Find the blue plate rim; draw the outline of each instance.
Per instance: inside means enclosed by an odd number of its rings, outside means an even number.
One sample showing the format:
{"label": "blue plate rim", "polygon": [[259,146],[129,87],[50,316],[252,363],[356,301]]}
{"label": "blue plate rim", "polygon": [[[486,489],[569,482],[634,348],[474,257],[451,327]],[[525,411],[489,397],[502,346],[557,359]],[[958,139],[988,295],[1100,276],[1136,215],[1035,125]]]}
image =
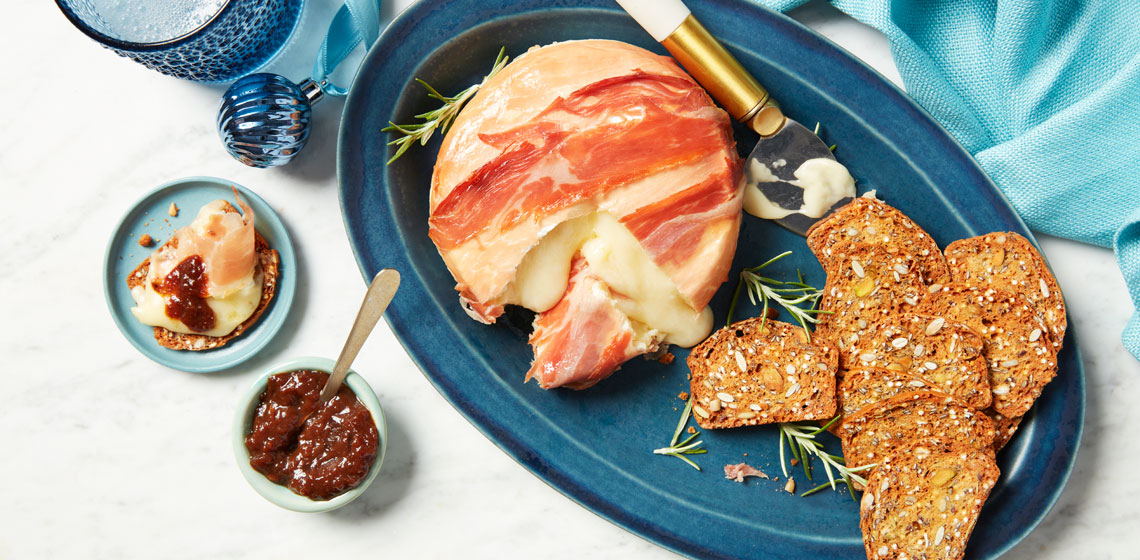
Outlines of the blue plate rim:
{"label": "blue plate rim", "polygon": [[[515,435],[478,410],[469,409],[458,401],[453,388],[438,372],[446,366],[427,353],[421,353],[408,327],[415,322],[415,317],[405,317],[402,309],[394,304],[385,315],[388,324],[405,350],[427,379],[451,405],[481,432],[517,462],[548,485],[577,503],[634,534],[680,554],[689,555],[717,554],[697,543],[675,540],[672,535],[634,526],[640,520],[627,518],[621,509],[598,497],[594,491],[580,486],[559,486],[573,482],[568,477],[552,480],[553,473],[542,472],[543,467]],[[767,23],[799,38],[803,47],[833,49],[841,54],[833,58],[847,69],[878,86],[878,92],[891,97],[890,101],[913,115],[913,123],[927,129],[929,138],[934,139],[967,164],[961,167],[973,176],[963,180],[988,185],[987,198],[1021,232],[1037,244],[1025,223],[1013,209],[1007,197],[995,185],[961,144],[924,109],[908,97],[904,91],[842,47],[785,15],[742,0],[703,0],[718,9],[748,12],[755,17],[768,19]],[[1065,342],[1066,350],[1072,353],[1080,402],[1068,454],[1058,478],[1038,514],[1001,548],[987,551],[986,558],[995,558],[1008,552],[1033,531],[1055,506],[1072,473],[1083,436],[1086,410],[1086,382],[1081,354],[1075,330],[1070,325]],[[354,233],[346,190],[344,157],[350,121],[357,106],[368,102],[350,91],[342,116],[337,148],[338,160],[337,170],[342,218],[359,268],[365,281],[375,272]],[[418,0],[399,14],[385,30],[373,48],[373,52],[384,52],[387,44],[398,39],[401,28],[445,4],[445,0]],[[415,269],[415,265],[400,253],[397,262],[384,265]],[[370,53],[357,75],[364,75],[377,58]],[[497,16],[507,18],[545,10],[534,8]],[[549,10],[572,10],[578,7],[559,4]],[[617,7],[603,8],[590,6],[581,8],[621,12]],[[466,30],[456,30],[456,35]]]}
{"label": "blue plate rim", "polygon": [[[117,222],[104,251],[103,272],[103,291],[109,313],[123,337],[142,354],[158,364],[180,371],[191,373],[210,373],[233,368],[255,356],[269,343],[284,324],[292,305],[296,282],[295,254],[291,238],[283,222],[270,205],[256,193],[236,182],[209,176],[188,176],[165,183],[147,192],[126,210]],[[158,347],[152,337],[142,342],[131,334],[126,321],[135,319],[122,316],[115,308],[115,299],[112,293],[112,282],[124,280],[113,278],[113,259],[118,256],[114,251],[118,241],[127,233],[124,229],[128,219],[151,199],[175,188],[191,188],[186,185],[193,182],[209,183],[224,188],[232,185],[253,204],[257,204],[268,210],[267,217],[270,229],[279,234],[279,240],[273,248],[279,253],[284,273],[280,278],[270,312],[260,320],[253,331],[244,334],[255,336],[254,340],[245,346],[243,351],[228,360],[211,364],[193,365],[177,364],[157,353]],[[190,359],[209,356],[205,354],[186,352],[179,355]]]}

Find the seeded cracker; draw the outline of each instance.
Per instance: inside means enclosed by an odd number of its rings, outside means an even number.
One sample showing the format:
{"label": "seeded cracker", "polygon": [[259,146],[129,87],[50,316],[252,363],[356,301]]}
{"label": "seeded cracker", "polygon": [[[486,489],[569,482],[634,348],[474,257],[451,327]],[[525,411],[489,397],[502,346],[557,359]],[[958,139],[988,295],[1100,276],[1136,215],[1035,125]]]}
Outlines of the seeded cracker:
{"label": "seeded cracker", "polygon": [[[276,286],[280,273],[280,262],[278,252],[270,247],[261,234],[255,231],[255,250],[257,255],[256,274],[263,274],[262,294],[258,305],[253,314],[230,333],[221,337],[215,337],[193,334],[177,333],[161,327],[154,327],[154,337],[159,345],[176,350],[200,351],[213,349],[223,346],[253,326],[267,309],[275,293]],[[150,260],[149,255],[127,278],[128,289],[144,284],[149,270]],[[225,212],[239,212],[231,205],[227,204]],[[172,237],[166,244],[177,244],[177,237]]]}
{"label": "seeded cracker", "polygon": [[983,411],[994,423],[996,432],[995,433],[994,449],[995,453],[1004,448],[1013,437],[1017,431],[1023,418],[1019,417],[1010,418],[1003,415],[990,408]]}
{"label": "seeded cracker", "polygon": [[694,399],[693,414],[699,425],[706,429],[725,428],[793,421],[830,419],[835,413],[835,374],[838,364],[837,352],[829,342],[813,337],[811,343],[801,326],[768,320],[761,331],[761,317],[738,322],[719,330],[695,348],[689,355],[691,393]]}
{"label": "seeded cracker", "polygon": [[854,468],[878,462],[921,438],[936,437],[965,444],[971,448],[991,454],[995,433],[993,422],[986,416],[942,393],[927,391],[899,395],[865,409],[853,416],[846,418],[839,431],[847,467]]}
{"label": "seeded cracker", "polygon": [[981,288],[959,283],[950,283],[920,305],[923,312],[939,315],[964,324],[982,335],[984,342],[983,353],[988,363],[994,410],[1010,418],[1020,417],[1028,411],[1047,383],[1057,374],[1057,348],[1052,342],[1047,326],[1033,305],[1020,295],[989,288]]}
{"label": "seeded cracker", "polygon": [[933,389],[929,384],[902,371],[874,367],[862,368],[848,370],[839,381],[837,389],[837,397],[838,411],[842,419],[832,429],[832,433],[837,433],[843,419],[854,416],[869,407],[901,394],[920,392],[927,392]]}
{"label": "seeded cracker", "polygon": [[962,444],[938,445],[930,441],[918,441],[884,460],[868,478],[868,483],[860,503],[860,523],[868,559],[930,559],[957,560],[963,557],[967,543],[984,504],[1000,473],[992,455],[977,452]]}
{"label": "seeded cracker", "polygon": [[1040,252],[1023,236],[1010,232],[1000,232],[953,242],[947,246],[945,253],[954,281],[1018,293],[1023,296],[1042,313],[1052,336],[1052,341],[1059,351],[1067,328],[1066,309],[1060,289]]}
{"label": "seeded cracker", "polygon": [[880,200],[866,195],[855,199],[825,219],[818,222],[808,231],[807,245],[825,267],[834,260],[836,250],[843,245],[854,243],[882,245],[892,252],[911,255],[918,263],[917,272],[927,284],[946,282],[951,278],[944,257],[932,237],[908,217]]}
{"label": "seeded cracker", "polygon": [[929,387],[950,395],[972,407],[982,409],[990,405],[991,399],[988,368],[983,353],[983,339],[965,325],[946,321],[945,317],[908,313],[889,316],[879,324],[871,324],[848,336],[846,349],[840,353],[840,365],[843,370],[860,367],[880,367],[906,373],[925,382]]}
{"label": "seeded cracker", "polygon": [[912,257],[902,254],[891,254],[886,248],[876,245],[849,245],[845,252],[826,268],[827,278],[820,307],[826,313],[821,313],[816,336],[833,340],[842,352],[847,346],[851,336],[872,325],[880,323],[897,314],[913,310],[930,293],[917,274],[913,274],[915,263]]}

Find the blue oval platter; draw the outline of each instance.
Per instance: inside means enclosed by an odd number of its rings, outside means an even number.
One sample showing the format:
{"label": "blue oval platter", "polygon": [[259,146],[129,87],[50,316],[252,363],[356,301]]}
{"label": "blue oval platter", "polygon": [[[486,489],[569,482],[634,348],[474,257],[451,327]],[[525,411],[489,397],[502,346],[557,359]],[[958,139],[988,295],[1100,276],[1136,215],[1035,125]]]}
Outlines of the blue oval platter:
{"label": "blue oval platter", "polygon": [[[269,343],[286,320],[296,287],[296,260],[292,244],[284,225],[268,203],[252,191],[233,182],[211,177],[190,177],[164,184],[140,199],[123,217],[112,236],[106,251],[104,271],[104,293],[113,319],[128,341],[147,357],[162,365],[185,372],[214,372],[234,367],[249,359]],[[135,305],[125,281],[134,269],[178,229],[191,223],[201,207],[217,199],[233,200],[232,185],[254,211],[256,228],[271,248],[277,250],[280,260],[280,274],[275,294],[266,311],[253,327],[220,348],[202,351],[180,351],[163,347],[154,340],[153,327],[146,326],[135,319],[130,310]],[[154,237],[155,245],[146,249],[137,243],[143,233]],[[169,217],[168,210],[172,201],[179,209],[177,217]]]}
{"label": "blue oval platter", "polygon": [[[509,455],[565,495],[624,528],[683,555],[705,558],[864,558],[856,501],[842,488],[802,498],[784,493],[776,428],[702,431],[707,454],[693,456],[701,472],[672,457],[652,455],[651,450],[668,445],[684,403],[676,395],[688,389],[685,349],[673,349],[677,359],[669,366],[636,358],[611,377],[586,391],[544,390],[522,380],[532,358],[525,334],[506,325],[486,326],[470,320],[459,306],[453,280],[428,237],[428,190],[440,139],[410,150],[389,167],[390,137],[380,131],[389,121],[407,122],[436,105],[412,78],[422,78],[442,92],[456,92],[480,80],[502,46],[514,57],[532,46],[573,39],[600,38],[622,40],[665,54],[612,0],[553,1],[422,0],[397,17],[372,49],[357,77],[344,110],[338,148],[340,195],[346,228],[365,280],[384,267],[398,268],[405,280],[387,315],[391,327],[428,379],[455,407]],[[912,217],[942,244],[991,231],[1029,232],[1005,199],[958,143],[903,93],[858,60],[793,20],[741,0],[688,0],[691,10],[801,123],[823,123],[821,135],[857,178],[860,190],[876,189],[880,197]],[[999,459],[1002,476],[985,507],[967,551],[967,558],[996,558],[1013,547],[1043,519],[1064,488],[1078,449],[1084,418],[1084,374],[1072,327],[1060,356],[1060,370]],[[809,283],[821,287],[826,276],[802,239],[772,223],[745,216],[733,273],[787,250],[795,253],[777,264],[771,275],[789,278],[802,269]],[[744,461],[782,479],[741,484],[724,479],[722,466]],[[720,289],[710,306],[723,322],[734,281]],[[750,151],[756,137],[738,126],[735,133],[742,155]],[[817,464],[814,484],[795,471],[800,491],[827,479]],[[838,453],[838,441],[825,433],[826,446]],[[759,312],[745,304],[739,317]]]}

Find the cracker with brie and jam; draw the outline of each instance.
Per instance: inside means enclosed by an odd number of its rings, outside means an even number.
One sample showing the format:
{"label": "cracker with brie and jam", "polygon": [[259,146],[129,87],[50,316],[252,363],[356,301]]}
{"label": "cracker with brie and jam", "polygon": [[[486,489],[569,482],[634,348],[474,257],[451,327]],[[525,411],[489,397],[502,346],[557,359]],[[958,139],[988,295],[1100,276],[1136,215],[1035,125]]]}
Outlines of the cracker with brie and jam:
{"label": "cracker with brie and jam", "polygon": [[207,350],[223,346],[256,323],[268,306],[274,294],[279,272],[279,255],[254,228],[255,213],[238,195],[234,188],[234,197],[241,211],[222,198],[202,207],[191,224],[179,230],[135,269],[126,280],[136,305],[130,311],[140,322],[154,327],[155,340],[162,346],[178,350]]}

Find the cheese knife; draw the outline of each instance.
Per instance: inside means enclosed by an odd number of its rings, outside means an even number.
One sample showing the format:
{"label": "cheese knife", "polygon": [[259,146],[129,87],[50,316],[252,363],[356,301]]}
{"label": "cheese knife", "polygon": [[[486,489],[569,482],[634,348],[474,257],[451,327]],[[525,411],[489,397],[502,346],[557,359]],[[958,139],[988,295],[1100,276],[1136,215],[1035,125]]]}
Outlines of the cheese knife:
{"label": "cheese knife", "polygon": [[744,163],[747,182],[745,193],[745,209],[750,213],[772,220],[803,237],[815,222],[851,200],[855,193],[854,182],[844,166],[836,161],[831,149],[811,130],[786,116],[769,94],[691,13],[682,0],[616,0],[656,41],[663,45],[733,118],[743,123],[761,137]]}

